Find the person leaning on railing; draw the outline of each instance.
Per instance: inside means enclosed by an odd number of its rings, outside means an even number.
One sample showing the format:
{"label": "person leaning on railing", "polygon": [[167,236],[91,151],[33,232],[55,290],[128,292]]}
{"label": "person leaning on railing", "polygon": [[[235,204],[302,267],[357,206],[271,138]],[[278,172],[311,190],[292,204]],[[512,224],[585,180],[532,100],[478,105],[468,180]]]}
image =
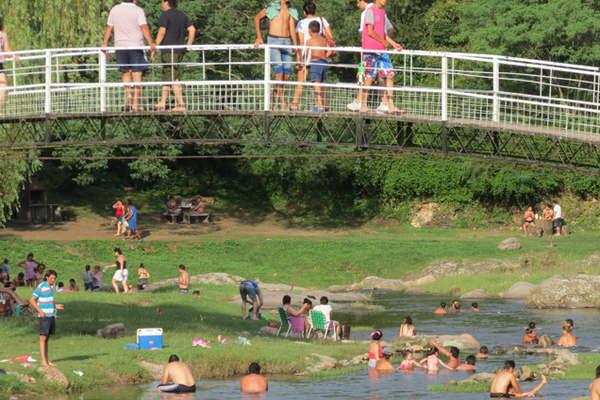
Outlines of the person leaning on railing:
{"label": "person leaning on railing", "polygon": [[[191,20],[186,14],[177,9],[178,4],[178,0],[162,0],[162,7],[163,11],[158,21],[159,28],[156,39],[157,46],[163,45],[165,46],[192,45],[194,41],[196,33],[196,29]],[[185,55],[186,49],[178,48],[179,49],[161,50],[161,62],[163,66],[163,71],[162,78],[163,82],[173,82],[181,80],[181,64]],[[165,111],[167,102],[172,88],[174,94],[176,99],[177,106],[170,110],[174,112],[182,112],[186,110],[186,105],[183,96],[181,84],[171,86],[167,85],[163,86],[160,102],[153,107],[157,111]],[[186,31],[187,33],[187,43],[186,40]]]}
{"label": "person leaning on railing", "polygon": [[[117,63],[122,74],[122,82],[127,83],[140,83],[144,72],[149,68],[142,49],[145,39],[150,47],[152,52],[156,52],[156,46],[150,32],[144,10],[136,5],[134,0],[122,0],[121,4],[115,5],[110,11],[102,44],[103,49],[108,47],[108,43],[114,29],[114,47],[131,47],[131,49],[116,50]],[[125,111],[142,111],[143,109],[140,104],[141,86],[135,85],[132,96],[130,86],[126,84],[125,89],[126,100],[125,105]]]}
{"label": "person leaning on railing", "polygon": [[[4,107],[7,91],[7,80],[6,75],[4,72],[4,66],[5,56],[0,55],[0,116],[4,115],[3,114]],[[6,32],[4,31],[3,20],[4,19],[0,18],[0,52],[10,52],[12,51],[9,38]],[[19,57],[13,54],[13,58],[18,61]]]}

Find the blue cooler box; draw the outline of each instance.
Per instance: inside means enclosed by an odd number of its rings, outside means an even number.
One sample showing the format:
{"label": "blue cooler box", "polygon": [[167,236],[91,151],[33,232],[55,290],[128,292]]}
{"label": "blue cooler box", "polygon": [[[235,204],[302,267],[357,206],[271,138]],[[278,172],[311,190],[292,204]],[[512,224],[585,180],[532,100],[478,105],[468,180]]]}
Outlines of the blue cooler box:
{"label": "blue cooler box", "polygon": [[162,328],[143,328],[137,330],[137,343],[140,350],[144,350],[163,349],[163,332]]}

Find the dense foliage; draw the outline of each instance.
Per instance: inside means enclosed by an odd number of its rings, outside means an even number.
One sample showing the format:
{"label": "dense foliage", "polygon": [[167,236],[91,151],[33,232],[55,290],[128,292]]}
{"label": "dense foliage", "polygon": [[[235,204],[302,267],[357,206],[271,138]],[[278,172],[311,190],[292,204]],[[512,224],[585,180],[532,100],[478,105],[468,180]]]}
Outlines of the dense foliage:
{"label": "dense foliage", "polygon": [[[355,161],[351,159],[271,160],[232,162],[223,170],[220,163],[203,163],[203,175],[235,180],[250,173],[262,185],[260,190],[269,193],[272,201],[324,213],[337,213],[343,204],[346,210],[373,213],[383,204],[391,204],[417,198],[433,198],[461,203],[476,202],[491,203],[504,206],[529,203],[568,190],[581,197],[600,196],[600,182],[597,177],[557,172],[442,158],[403,157],[403,158]],[[484,52],[593,65],[600,63],[600,2],[593,0],[389,0],[388,13],[396,28],[395,37],[407,47],[427,50],[448,49],[459,51]],[[0,3],[0,15],[16,49],[99,45],[109,9],[119,0],[5,0]],[[64,188],[70,181],[82,186],[112,179],[136,184],[163,183],[186,174],[188,164],[144,159],[128,162],[88,161],[74,159],[55,165],[46,164],[45,176]],[[264,0],[180,0],[180,8],[189,14],[199,30],[197,43],[248,43],[253,41],[252,17],[263,4]],[[357,29],[359,13],[353,2],[346,0],[316,0],[320,13],[330,20],[338,45],[357,45],[359,41]],[[5,160],[0,162],[1,179],[0,210],[15,203],[21,183],[32,169],[20,162]],[[186,149],[174,146],[154,146],[133,149],[81,148],[56,151],[54,155],[76,157],[87,155],[112,155],[179,154]],[[154,32],[160,11],[160,0],[137,0],[144,9]],[[301,8],[301,0],[292,0],[294,6]],[[86,135],[73,129],[71,135]],[[7,216],[0,212],[0,222]],[[159,134],[147,128],[150,135]],[[128,132],[122,132],[123,139],[127,138]]]}

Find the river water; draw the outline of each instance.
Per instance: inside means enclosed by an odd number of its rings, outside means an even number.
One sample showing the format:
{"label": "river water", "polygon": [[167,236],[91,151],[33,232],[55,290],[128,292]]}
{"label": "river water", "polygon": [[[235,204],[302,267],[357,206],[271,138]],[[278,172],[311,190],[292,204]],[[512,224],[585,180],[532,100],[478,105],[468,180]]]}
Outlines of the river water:
{"label": "river water", "polygon": [[[399,325],[406,315],[411,315],[419,333],[429,335],[470,333],[490,349],[494,346],[508,346],[519,343],[525,327],[534,320],[542,332],[555,338],[560,334],[562,321],[567,317],[575,320],[575,332],[582,347],[574,351],[600,351],[600,312],[596,310],[540,310],[528,309],[521,303],[496,300],[479,301],[481,312],[471,313],[467,302],[463,302],[464,312],[452,313],[442,317],[435,317],[432,312],[440,302],[440,297],[387,295],[376,298],[375,303],[384,307],[381,311],[364,314],[338,315],[339,319],[354,326],[383,328],[384,338],[392,339],[397,335]],[[256,399],[298,400],[313,399],[360,399],[379,400],[396,398],[442,400],[472,400],[489,398],[484,394],[447,393],[427,391],[428,386],[469,377],[464,373],[444,371],[432,376],[418,370],[411,373],[396,372],[385,376],[369,375],[366,369],[330,380],[315,381],[301,380],[279,380],[271,381],[269,394],[262,396],[240,395],[238,380],[216,381],[201,381],[198,392],[192,396],[165,396],[154,392],[155,384],[145,385],[136,394],[130,393],[126,397],[150,400],[177,399],[251,400]],[[588,382],[564,381],[552,381],[542,391],[546,399],[570,399],[587,395]],[[477,363],[479,372],[492,372],[500,366],[508,356],[491,356],[488,361]],[[539,356],[515,357],[516,365],[533,364],[545,361]],[[354,329],[352,339],[368,339],[368,329]],[[522,385],[527,389],[532,388],[535,382]],[[82,397],[86,400],[95,400],[94,395]]]}

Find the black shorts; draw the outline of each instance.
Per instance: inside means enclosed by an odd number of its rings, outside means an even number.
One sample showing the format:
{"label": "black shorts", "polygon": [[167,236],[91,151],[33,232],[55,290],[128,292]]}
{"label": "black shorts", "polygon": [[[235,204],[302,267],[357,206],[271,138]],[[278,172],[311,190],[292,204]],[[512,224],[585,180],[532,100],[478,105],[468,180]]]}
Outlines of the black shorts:
{"label": "black shorts", "polygon": [[563,222],[562,218],[557,218],[552,221],[553,227],[556,231],[556,229],[562,228]]}
{"label": "black shorts", "polygon": [[146,61],[143,50],[117,50],[116,55],[117,63],[121,72],[146,72],[149,68],[148,62]]}
{"label": "black shorts", "polygon": [[195,385],[189,386],[177,384],[168,384],[166,385],[159,385],[158,388],[161,392],[170,393],[195,393],[196,391],[196,387]]}
{"label": "black shorts", "polygon": [[40,320],[39,335],[48,337],[55,334],[55,318],[53,317],[43,317],[45,318],[40,318]]}
{"label": "black shorts", "polygon": [[515,397],[514,394],[496,393],[490,393],[490,398],[513,398]]}

